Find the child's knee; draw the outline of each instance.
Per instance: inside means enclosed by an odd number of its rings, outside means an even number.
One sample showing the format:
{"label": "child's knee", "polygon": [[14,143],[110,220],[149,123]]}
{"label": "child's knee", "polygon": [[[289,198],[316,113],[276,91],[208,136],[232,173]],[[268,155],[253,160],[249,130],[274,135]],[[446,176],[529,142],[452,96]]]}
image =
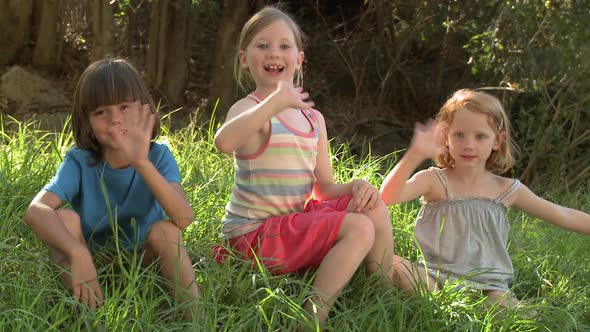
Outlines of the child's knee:
{"label": "child's knee", "polygon": [[74,211],[69,209],[56,209],[56,213],[63,224],[70,233],[75,237],[81,239],[82,237],[82,232],[80,216]]}
{"label": "child's knee", "polygon": [[164,241],[169,243],[173,243],[182,244],[182,234],[180,228],[170,221],[165,220],[154,223],[150,228],[148,232],[146,240],[148,243],[152,243],[155,241]]}
{"label": "child's knee", "polygon": [[376,232],[383,232],[387,230],[391,230],[392,226],[391,221],[390,214],[388,209],[384,202],[380,200],[377,206],[373,209],[367,212],[366,216],[367,215],[371,220],[374,225]]}
{"label": "child's knee", "polygon": [[354,238],[358,242],[371,247],[373,244],[375,236],[375,228],[370,218],[365,215],[361,213],[348,213],[345,217],[342,223],[341,230],[339,236],[341,239],[349,237]]}

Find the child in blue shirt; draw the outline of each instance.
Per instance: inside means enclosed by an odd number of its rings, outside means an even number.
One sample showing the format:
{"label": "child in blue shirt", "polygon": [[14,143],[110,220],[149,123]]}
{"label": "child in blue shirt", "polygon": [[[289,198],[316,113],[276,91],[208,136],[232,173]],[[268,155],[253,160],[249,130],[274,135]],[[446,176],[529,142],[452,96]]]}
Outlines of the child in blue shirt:
{"label": "child in blue shirt", "polygon": [[[33,199],[24,217],[24,221],[40,239],[51,247],[52,258],[69,272],[62,274],[62,281],[66,287],[71,289],[76,299],[94,309],[102,304],[103,299],[91,253],[103,250],[107,244],[117,240],[120,247],[129,250],[137,249],[144,255],[143,262],[148,264],[158,258],[163,276],[173,285],[172,291],[177,298],[195,303],[199,294],[191,262],[182,239],[182,231],[193,221],[194,213],[181,186],[178,166],[167,145],[152,142],[159,133],[159,121],[154,103],[138,72],[127,61],[120,59],[106,59],[92,63],[81,75],[76,89],[72,114],[72,128],[76,146],[68,151],[55,176]],[[68,201],[73,209],[61,208],[62,203]],[[191,303],[188,307],[188,314],[194,307]]]}

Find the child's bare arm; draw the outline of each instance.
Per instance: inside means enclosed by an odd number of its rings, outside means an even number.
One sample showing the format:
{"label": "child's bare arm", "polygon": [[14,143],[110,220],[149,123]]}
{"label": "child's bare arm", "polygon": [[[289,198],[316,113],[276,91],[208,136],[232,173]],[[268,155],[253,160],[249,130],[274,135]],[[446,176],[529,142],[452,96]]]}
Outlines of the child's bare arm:
{"label": "child's bare arm", "polygon": [[314,171],[316,178],[316,182],[314,186],[314,196],[318,199],[324,200],[333,199],[344,196],[352,195],[352,199],[348,208],[351,211],[360,212],[372,209],[377,206],[380,201],[380,196],[377,188],[371,184],[364,180],[357,179],[345,184],[339,184],[335,183],[329,155],[329,144],[327,138],[327,133],[324,118],[317,110],[314,114],[320,125],[320,136],[318,144],[318,154],[316,160],[316,167]]}
{"label": "child's bare arm", "polygon": [[309,97],[309,93],[303,92],[301,88],[295,88],[284,82],[279,82],[277,89],[270,95],[258,104],[245,98],[237,103],[229,110],[225,123],[218,130],[215,136],[214,143],[219,150],[225,153],[231,153],[239,150],[242,146],[247,145],[255,133],[263,130],[271,117],[290,107],[296,108],[307,109],[312,107],[313,103],[305,100]]}
{"label": "child's bare arm", "polygon": [[436,177],[431,170],[422,170],[413,175],[410,179],[403,182],[403,177],[395,173],[395,167],[387,177],[380,189],[381,196],[386,205],[394,205],[396,204],[410,201],[424,195],[428,195],[432,187],[432,179]]}
{"label": "child's bare arm", "polygon": [[98,282],[96,269],[93,263],[91,255],[88,249],[80,240],[76,238],[68,231],[63,223],[59,218],[55,210],[61,203],[61,199],[56,195],[48,191],[42,190],[33,200],[28,209],[24,217],[24,222],[31,227],[32,230],[40,240],[58,250],[66,256],[70,265],[71,279],[71,287],[75,298],[82,303],[87,304],[92,310],[103,303],[103,295],[100,289]]}
{"label": "child's bare arm", "polygon": [[166,180],[149,158],[151,134],[155,121],[155,114],[151,112],[148,105],[143,105],[141,110],[136,113],[128,113],[128,117],[127,121],[128,125],[126,132],[122,133],[118,130],[113,130],[111,133],[114,142],[121,152],[128,160],[131,166],[138,172],[166,213],[179,228],[183,229],[192,223],[194,217],[194,213],[180,184]]}
{"label": "child's bare arm", "polygon": [[579,233],[590,235],[590,215],[584,212],[559,205],[546,200],[538,196],[527,187],[522,184],[517,191],[515,200],[513,206],[525,212],[531,216],[538,218],[561,228]]}
{"label": "child's bare arm", "polygon": [[87,248],[67,230],[55,211],[62,203],[61,199],[56,195],[50,191],[42,190],[37,195],[30,204],[26,212],[23,220],[32,230],[41,241],[57,249],[67,256],[71,257],[84,251],[88,252]]}
{"label": "child's bare arm", "polygon": [[175,182],[168,182],[158,171],[151,161],[147,160],[140,164],[134,165],[136,171],[140,174],[155,197],[173,223],[174,223],[182,230],[189,226],[194,221],[194,212],[181,185]]}
{"label": "child's bare arm", "polygon": [[387,205],[391,205],[412,200],[427,193],[430,189],[431,177],[427,175],[428,172],[418,173],[409,180],[408,180],[412,174],[420,164],[426,160],[435,156],[444,150],[437,142],[437,133],[434,122],[430,121],[427,125],[416,124],[415,131],[410,148],[394,168],[387,176],[382,185],[380,190],[382,198]]}

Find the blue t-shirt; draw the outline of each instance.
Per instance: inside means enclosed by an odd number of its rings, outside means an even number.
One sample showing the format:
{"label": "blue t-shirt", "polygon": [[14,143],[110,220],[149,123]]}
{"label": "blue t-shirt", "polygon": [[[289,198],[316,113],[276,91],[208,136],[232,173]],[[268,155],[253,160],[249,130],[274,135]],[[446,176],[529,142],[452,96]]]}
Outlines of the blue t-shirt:
{"label": "blue t-shirt", "polygon": [[[93,157],[90,151],[73,147],[67,153],[56,174],[50,182],[44,189],[53,192],[63,201],[68,201],[81,218],[82,232],[91,250],[104,246],[108,238],[117,237],[122,247],[128,250],[141,245],[151,225],[158,221],[166,220],[166,214],[139,173],[132,167],[121,169],[112,169],[105,160],[93,166]],[[160,173],[167,181],[180,183],[180,175],[178,165],[167,146],[159,143],[153,143],[150,148],[149,159]]]}

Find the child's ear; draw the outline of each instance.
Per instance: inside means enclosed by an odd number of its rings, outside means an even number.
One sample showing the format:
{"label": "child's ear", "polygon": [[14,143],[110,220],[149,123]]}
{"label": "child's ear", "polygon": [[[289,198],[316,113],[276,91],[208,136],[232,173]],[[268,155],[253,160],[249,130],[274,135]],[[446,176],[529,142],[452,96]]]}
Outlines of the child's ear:
{"label": "child's ear", "polygon": [[492,149],[497,152],[500,148],[502,143],[506,138],[506,133],[503,131],[496,136],[495,143]]}
{"label": "child's ear", "polygon": [[296,66],[296,70],[302,69],[301,68],[302,64],[304,60],[304,53],[303,51],[299,51],[297,57]]}
{"label": "child's ear", "polygon": [[240,50],[238,54],[238,57],[240,65],[243,69],[247,69],[248,67],[246,59],[245,52],[242,50]]}

